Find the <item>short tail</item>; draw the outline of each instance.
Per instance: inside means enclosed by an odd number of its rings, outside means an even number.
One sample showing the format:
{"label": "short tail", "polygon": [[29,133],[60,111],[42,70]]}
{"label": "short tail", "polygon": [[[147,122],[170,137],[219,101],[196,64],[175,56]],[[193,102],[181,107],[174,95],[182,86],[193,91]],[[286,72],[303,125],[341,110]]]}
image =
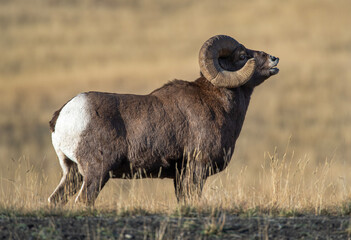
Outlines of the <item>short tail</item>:
{"label": "short tail", "polygon": [[59,110],[58,110],[54,113],[52,118],[50,122],[49,123],[50,128],[51,132],[55,132],[55,130],[56,122],[62,109],[61,107]]}

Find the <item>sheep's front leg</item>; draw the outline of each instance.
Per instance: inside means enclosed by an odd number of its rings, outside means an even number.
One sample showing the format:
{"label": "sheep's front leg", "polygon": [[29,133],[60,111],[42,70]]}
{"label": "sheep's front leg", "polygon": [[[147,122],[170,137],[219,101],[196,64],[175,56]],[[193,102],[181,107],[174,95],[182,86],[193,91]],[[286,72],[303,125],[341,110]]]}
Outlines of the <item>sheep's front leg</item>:
{"label": "sheep's front leg", "polygon": [[174,179],[174,184],[175,192],[178,202],[182,202],[185,203],[189,201],[195,201],[201,198],[203,187],[207,178],[206,173],[206,168],[201,165],[193,166],[188,166],[184,169],[181,169],[176,175]]}

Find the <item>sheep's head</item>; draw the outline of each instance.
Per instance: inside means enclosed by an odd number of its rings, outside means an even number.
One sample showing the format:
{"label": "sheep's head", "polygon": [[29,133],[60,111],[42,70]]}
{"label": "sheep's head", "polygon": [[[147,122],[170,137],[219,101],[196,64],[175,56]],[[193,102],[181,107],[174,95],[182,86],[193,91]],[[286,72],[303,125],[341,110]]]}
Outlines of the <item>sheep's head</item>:
{"label": "sheep's head", "polygon": [[218,35],[211,38],[204,43],[199,54],[199,60],[200,70],[206,79],[216,86],[220,87],[233,88],[246,84],[255,87],[271,76],[276,74],[280,71],[276,67],[279,61],[279,59],[264,52],[251,50],[246,48],[231,37],[224,35]]}

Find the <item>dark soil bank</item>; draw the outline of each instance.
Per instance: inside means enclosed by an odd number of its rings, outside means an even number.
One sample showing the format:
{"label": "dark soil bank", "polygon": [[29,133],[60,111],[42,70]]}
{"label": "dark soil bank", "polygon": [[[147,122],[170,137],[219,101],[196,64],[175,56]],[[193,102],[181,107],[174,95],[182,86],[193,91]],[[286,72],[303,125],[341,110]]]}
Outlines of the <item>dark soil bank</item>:
{"label": "dark soil bank", "polygon": [[42,218],[34,217],[0,217],[0,239],[348,239],[350,235],[350,217],[340,217],[310,216],[286,218],[258,217],[244,218],[230,215],[217,217],[169,217],[161,215],[149,215],[147,216],[115,217],[47,217]]}

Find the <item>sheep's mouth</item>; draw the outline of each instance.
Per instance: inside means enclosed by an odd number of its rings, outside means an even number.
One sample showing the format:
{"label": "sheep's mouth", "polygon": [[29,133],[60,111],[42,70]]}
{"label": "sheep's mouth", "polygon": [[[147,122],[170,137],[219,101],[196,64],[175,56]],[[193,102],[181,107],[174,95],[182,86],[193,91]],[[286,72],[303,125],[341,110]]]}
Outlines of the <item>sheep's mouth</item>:
{"label": "sheep's mouth", "polygon": [[274,75],[278,73],[279,72],[279,68],[275,67],[272,68],[271,67],[269,71],[271,75]]}
{"label": "sheep's mouth", "polygon": [[279,68],[275,67],[277,66],[279,62],[279,58],[276,58],[273,62],[272,60],[272,65],[269,70],[270,74],[273,75],[277,74],[279,72]]}

